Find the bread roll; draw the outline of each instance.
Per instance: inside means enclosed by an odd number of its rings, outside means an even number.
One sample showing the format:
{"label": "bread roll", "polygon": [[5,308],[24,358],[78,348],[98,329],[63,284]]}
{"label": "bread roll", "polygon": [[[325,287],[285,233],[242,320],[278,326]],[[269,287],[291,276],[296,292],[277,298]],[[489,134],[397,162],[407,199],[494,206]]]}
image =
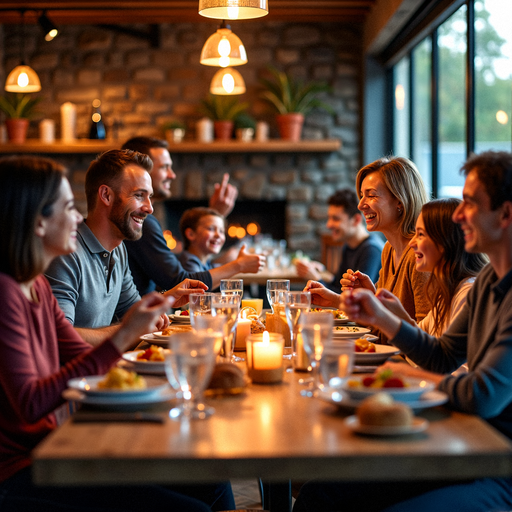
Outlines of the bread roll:
{"label": "bread roll", "polygon": [[244,376],[242,370],[232,363],[218,363],[215,367],[208,385],[207,389],[225,389],[240,388],[244,386]]}
{"label": "bread roll", "polygon": [[382,392],[374,395],[362,401],[357,410],[357,416],[361,425],[374,426],[411,426],[413,419],[413,413],[410,407],[404,403],[400,402],[395,402],[393,398],[388,393]]}

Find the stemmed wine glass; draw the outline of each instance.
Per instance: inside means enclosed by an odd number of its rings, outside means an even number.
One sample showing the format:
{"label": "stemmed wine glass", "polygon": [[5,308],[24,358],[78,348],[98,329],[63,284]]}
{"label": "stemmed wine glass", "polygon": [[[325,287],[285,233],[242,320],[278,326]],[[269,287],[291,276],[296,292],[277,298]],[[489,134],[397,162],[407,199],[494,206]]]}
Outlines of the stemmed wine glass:
{"label": "stemmed wine glass", "polygon": [[300,315],[299,322],[305,350],[310,359],[313,373],[313,383],[309,388],[301,391],[300,395],[311,397],[316,395],[317,391],[321,389],[319,378],[319,365],[325,345],[330,345],[332,339],[334,320],[332,313],[327,313],[304,313]]}
{"label": "stemmed wine glass", "polygon": [[196,316],[193,328],[193,331],[201,335],[215,336],[216,342],[214,349],[216,356],[218,356],[222,348],[223,342],[229,333],[228,334],[227,321],[227,316],[222,314],[218,314],[214,316],[210,314]]}
{"label": "stemmed wine glass", "polygon": [[290,329],[292,349],[291,358],[295,361],[297,357],[297,336],[299,319],[303,313],[307,313],[309,311],[311,304],[311,292],[284,292],[285,312],[286,320]]}
{"label": "stemmed wine glass", "polygon": [[215,362],[215,350],[217,337],[213,335],[187,332],[174,335],[169,342],[169,351],[165,357],[165,368],[170,383],[175,386],[176,382],[183,393],[183,404],[170,410],[170,417],[175,418],[183,416],[195,419],[203,419],[208,417],[216,411],[202,402],[202,394],[211,376]]}
{"label": "stemmed wine glass", "polygon": [[216,294],[208,292],[209,293],[193,293],[189,295],[189,307],[191,326],[195,327],[197,317],[206,315],[211,316],[212,302],[213,296]]}
{"label": "stemmed wine glass", "polygon": [[278,303],[284,303],[283,292],[290,291],[290,280],[282,279],[268,279],[266,287],[267,297],[268,301],[273,313],[274,313],[274,305]]}
{"label": "stemmed wine glass", "polygon": [[215,294],[215,295],[212,301],[212,315],[226,315],[227,319],[227,334],[224,340],[223,347],[223,355],[228,361],[235,362],[243,361],[245,359],[236,357],[233,353],[235,338],[235,333],[238,320],[238,316],[240,309],[241,300],[239,295],[227,295]]}
{"label": "stemmed wine glass", "polygon": [[220,284],[220,291],[222,295],[231,295],[235,294],[240,296],[241,300],[243,296],[243,279],[221,279]]}

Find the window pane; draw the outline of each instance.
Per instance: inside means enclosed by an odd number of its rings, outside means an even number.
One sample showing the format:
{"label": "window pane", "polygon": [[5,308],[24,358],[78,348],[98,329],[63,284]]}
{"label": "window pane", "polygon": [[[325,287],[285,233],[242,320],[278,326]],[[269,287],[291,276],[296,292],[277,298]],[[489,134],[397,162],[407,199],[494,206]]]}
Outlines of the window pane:
{"label": "window pane", "polygon": [[409,57],[401,59],[394,68],[394,142],[393,146],[395,155],[400,156],[410,157],[409,136],[410,95],[409,92]]}
{"label": "window pane", "polygon": [[479,152],[490,149],[511,151],[512,83],[512,33],[510,21],[510,17],[503,14],[510,11],[511,7],[510,0],[484,0],[475,2],[475,73],[476,95],[475,127],[476,151]]}
{"label": "window pane", "polygon": [[466,125],[465,104],[465,70],[466,48],[466,6],[464,5],[445,22],[439,28],[438,36],[439,56],[439,173],[438,180],[440,197],[461,197],[463,178],[459,173],[459,169],[466,158],[466,144],[465,129]]}
{"label": "window pane", "polygon": [[431,49],[432,47],[431,38],[427,38],[413,50],[413,86],[414,90],[413,97],[413,140],[412,157],[418,168],[427,187],[429,194],[431,193],[432,155],[431,136],[431,111],[432,107],[431,92],[431,68],[432,58]]}

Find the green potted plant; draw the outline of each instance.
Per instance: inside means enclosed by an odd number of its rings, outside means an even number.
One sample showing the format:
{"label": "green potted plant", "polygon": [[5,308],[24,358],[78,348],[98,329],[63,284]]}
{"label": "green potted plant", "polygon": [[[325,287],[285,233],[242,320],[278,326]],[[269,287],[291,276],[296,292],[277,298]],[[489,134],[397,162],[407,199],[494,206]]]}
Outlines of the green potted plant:
{"label": "green potted plant", "polygon": [[0,110],[7,116],[5,121],[8,137],[11,142],[20,143],[25,142],[29,123],[29,119],[37,113],[36,108],[37,104],[41,101],[42,97],[34,97],[30,94],[18,93],[9,93],[4,96],[0,96]]}
{"label": "green potted plant", "polygon": [[169,143],[178,143],[182,141],[184,137],[185,133],[185,125],[183,122],[176,120],[166,122],[162,124],[162,129]]}
{"label": "green potted plant", "polygon": [[300,140],[304,118],[309,112],[315,108],[322,108],[326,110],[330,113],[334,113],[330,106],[320,100],[318,96],[323,93],[329,92],[332,89],[326,84],[318,82],[310,82],[305,84],[298,80],[292,78],[289,74],[279,71],[273,67],[269,67],[269,71],[271,75],[271,79],[263,78],[260,81],[265,89],[260,96],[278,110],[277,120],[281,138],[288,140],[296,141]]}
{"label": "green potted plant", "polygon": [[214,122],[215,137],[219,140],[227,140],[231,139],[233,131],[235,119],[248,108],[249,104],[246,102],[240,102],[237,97],[231,96],[214,95],[210,94],[208,98],[202,101],[201,106],[202,112]]}
{"label": "green potted plant", "polygon": [[236,137],[239,141],[248,142],[252,140],[256,129],[256,120],[249,114],[245,112],[241,112],[236,118],[234,122]]}

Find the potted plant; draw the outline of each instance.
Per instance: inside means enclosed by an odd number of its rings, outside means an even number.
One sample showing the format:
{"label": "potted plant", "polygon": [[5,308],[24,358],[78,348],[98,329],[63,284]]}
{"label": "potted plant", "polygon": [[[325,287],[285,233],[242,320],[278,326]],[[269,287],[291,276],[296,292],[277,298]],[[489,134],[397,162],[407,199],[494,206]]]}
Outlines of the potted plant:
{"label": "potted plant", "polygon": [[256,127],[256,121],[249,113],[243,112],[237,116],[234,123],[236,136],[237,139],[244,142],[248,142],[253,139]]}
{"label": "potted plant", "polygon": [[304,84],[298,80],[292,78],[289,74],[279,71],[275,68],[269,67],[269,72],[273,75],[271,79],[263,78],[260,80],[265,89],[261,94],[262,98],[275,107],[278,113],[277,120],[281,138],[288,140],[296,141],[300,140],[304,118],[313,108],[322,108],[326,110],[330,113],[334,113],[330,106],[320,100],[318,96],[322,93],[328,92],[332,89],[326,84],[317,82],[311,82]]}
{"label": "potted plant", "polygon": [[0,110],[5,114],[7,119],[5,121],[8,137],[11,142],[20,143],[25,142],[30,118],[37,113],[35,108],[42,98],[38,97],[34,97],[30,94],[18,93],[10,93],[0,97]]}
{"label": "potted plant", "polygon": [[185,124],[180,121],[175,120],[166,122],[162,125],[162,129],[169,143],[178,143],[182,141],[184,137],[185,133]]}
{"label": "potted plant", "polygon": [[214,95],[210,94],[208,98],[202,101],[202,112],[208,117],[213,120],[214,124],[215,137],[219,140],[227,140],[231,139],[233,131],[235,119],[248,108],[249,104],[245,102],[240,102],[237,97]]}

